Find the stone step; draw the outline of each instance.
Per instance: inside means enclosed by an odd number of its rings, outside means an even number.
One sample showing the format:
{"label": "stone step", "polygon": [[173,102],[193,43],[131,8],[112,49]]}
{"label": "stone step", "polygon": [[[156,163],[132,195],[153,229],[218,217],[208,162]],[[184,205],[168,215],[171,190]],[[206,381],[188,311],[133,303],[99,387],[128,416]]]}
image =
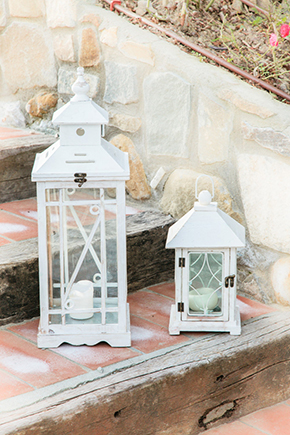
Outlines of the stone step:
{"label": "stone step", "polygon": [[[174,223],[174,219],[159,212],[147,211],[131,215],[126,217],[127,237],[127,269],[128,291],[132,292],[157,283],[167,281],[174,278],[174,250],[166,250],[165,245],[168,229]],[[38,241],[36,237],[31,239],[14,242],[0,246],[0,326],[12,322],[17,322],[39,315],[38,253]]]}

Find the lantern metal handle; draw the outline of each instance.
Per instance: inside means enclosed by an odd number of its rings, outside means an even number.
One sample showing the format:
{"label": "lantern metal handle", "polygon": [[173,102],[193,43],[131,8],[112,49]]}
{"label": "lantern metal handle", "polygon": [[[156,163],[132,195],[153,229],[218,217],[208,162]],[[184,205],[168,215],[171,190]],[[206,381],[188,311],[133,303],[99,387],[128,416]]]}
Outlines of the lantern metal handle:
{"label": "lantern metal handle", "polygon": [[199,178],[196,179],[195,188],[195,197],[198,201],[198,194],[197,196],[198,186],[198,180],[202,177],[206,177],[210,179],[211,181],[212,186],[212,190],[211,199],[215,198],[214,197],[214,184],[213,180],[209,175],[203,174],[197,177]]}

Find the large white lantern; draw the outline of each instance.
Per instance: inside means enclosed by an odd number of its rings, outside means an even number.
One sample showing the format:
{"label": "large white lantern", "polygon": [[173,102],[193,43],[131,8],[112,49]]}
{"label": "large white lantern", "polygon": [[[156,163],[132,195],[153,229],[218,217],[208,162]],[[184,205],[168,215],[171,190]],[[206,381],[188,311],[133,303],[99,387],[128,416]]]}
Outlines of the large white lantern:
{"label": "large white lantern", "polygon": [[103,126],[108,123],[108,113],[86,96],[89,88],[83,77],[83,68],[78,68],[78,78],[72,88],[75,95],[72,100],[54,113],[53,123],[60,126],[60,140],[36,157],[32,173],[32,180],[37,182],[39,242],[40,316],[38,339],[38,347],[56,347],[65,342],[75,345],[87,344],[91,345],[104,341],[113,346],[130,346],[131,340],[130,332],[129,309],[127,302],[125,204],[125,180],[129,179],[128,155],[101,138]]}
{"label": "large white lantern", "polygon": [[[244,227],[219,209],[216,202],[210,202],[214,195],[214,187],[212,181],[212,194],[208,191],[202,190],[198,196],[193,208],[169,229],[166,248],[175,248],[175,303],[171,308],[169,331],[170,335],[178,335],[182,331],[227,331],[234,335],[239,335],[241,331],[241,326],[239,309],[236,303],[236,285],[237,265],[236,256],[237,248],[245,247],[245,232]],[[196,196],[198,189],[198,178],[196,182]]]}

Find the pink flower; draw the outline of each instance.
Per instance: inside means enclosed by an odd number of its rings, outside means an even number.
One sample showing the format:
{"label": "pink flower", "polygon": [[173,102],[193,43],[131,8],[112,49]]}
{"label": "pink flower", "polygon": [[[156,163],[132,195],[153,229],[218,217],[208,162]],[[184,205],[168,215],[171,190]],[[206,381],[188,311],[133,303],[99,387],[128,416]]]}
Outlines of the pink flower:
{"label": "pink flower", "polygon": [[290,26],[288,24],[285,24],[281,25],[280,29],[280,33],[283,38],[285,38],[289,35],[290,31]]}
{"label": "pink flower", "polygon": [[276,34],[274,33],[273,32],[270,36],[269,42],[271,46],[276,47],[274,46],[278,46],[278,38]]}

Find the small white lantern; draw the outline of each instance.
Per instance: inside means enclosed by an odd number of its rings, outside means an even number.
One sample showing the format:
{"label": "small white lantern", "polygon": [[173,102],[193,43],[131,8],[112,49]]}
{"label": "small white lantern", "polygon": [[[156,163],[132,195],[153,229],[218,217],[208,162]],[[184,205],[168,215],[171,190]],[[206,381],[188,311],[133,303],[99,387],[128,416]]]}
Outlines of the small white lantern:
{"label": "small white lantern", "polygon": [[[237,248],[245,247],[245,231],[244,227],[217,208],[217,202],[210,202],[214,195],[214,187],[212,179],[212,195],[207,191],[202,191],[198,196],[193,208],[169,229],[166,248],[175,248],[175,303],[171,308],[169,331],[170,335],[178,335],[182,331],[227,331],[234,335],[239,335],[241,331],[241,326],[239,309],[236,303],[236,273],[237,266],[236,256]],[[198,189],[198,178],[196,182],[196,196]]]}
{"label": "small white lantern", "polygon": [[112,346],[130,346],[131,342],[129,314],[129,307],[127,303],[125,203],[125,182],[130,177],[128,155],[103,139],[101,135],[104,124],[108,124],[108,113],[86,96],[89,88],[83,77],[84,68],[78,68],[78,78],[72,88],[75,94],[71,101],[55,112],[52,123],[60,126],[60,140],[36,157],[32,173],[32,180],[37,182],[39,241],[40,317],[38,340],[38,347],[56,347],[65,342],[75,345],[93,345],[104,340]]}

